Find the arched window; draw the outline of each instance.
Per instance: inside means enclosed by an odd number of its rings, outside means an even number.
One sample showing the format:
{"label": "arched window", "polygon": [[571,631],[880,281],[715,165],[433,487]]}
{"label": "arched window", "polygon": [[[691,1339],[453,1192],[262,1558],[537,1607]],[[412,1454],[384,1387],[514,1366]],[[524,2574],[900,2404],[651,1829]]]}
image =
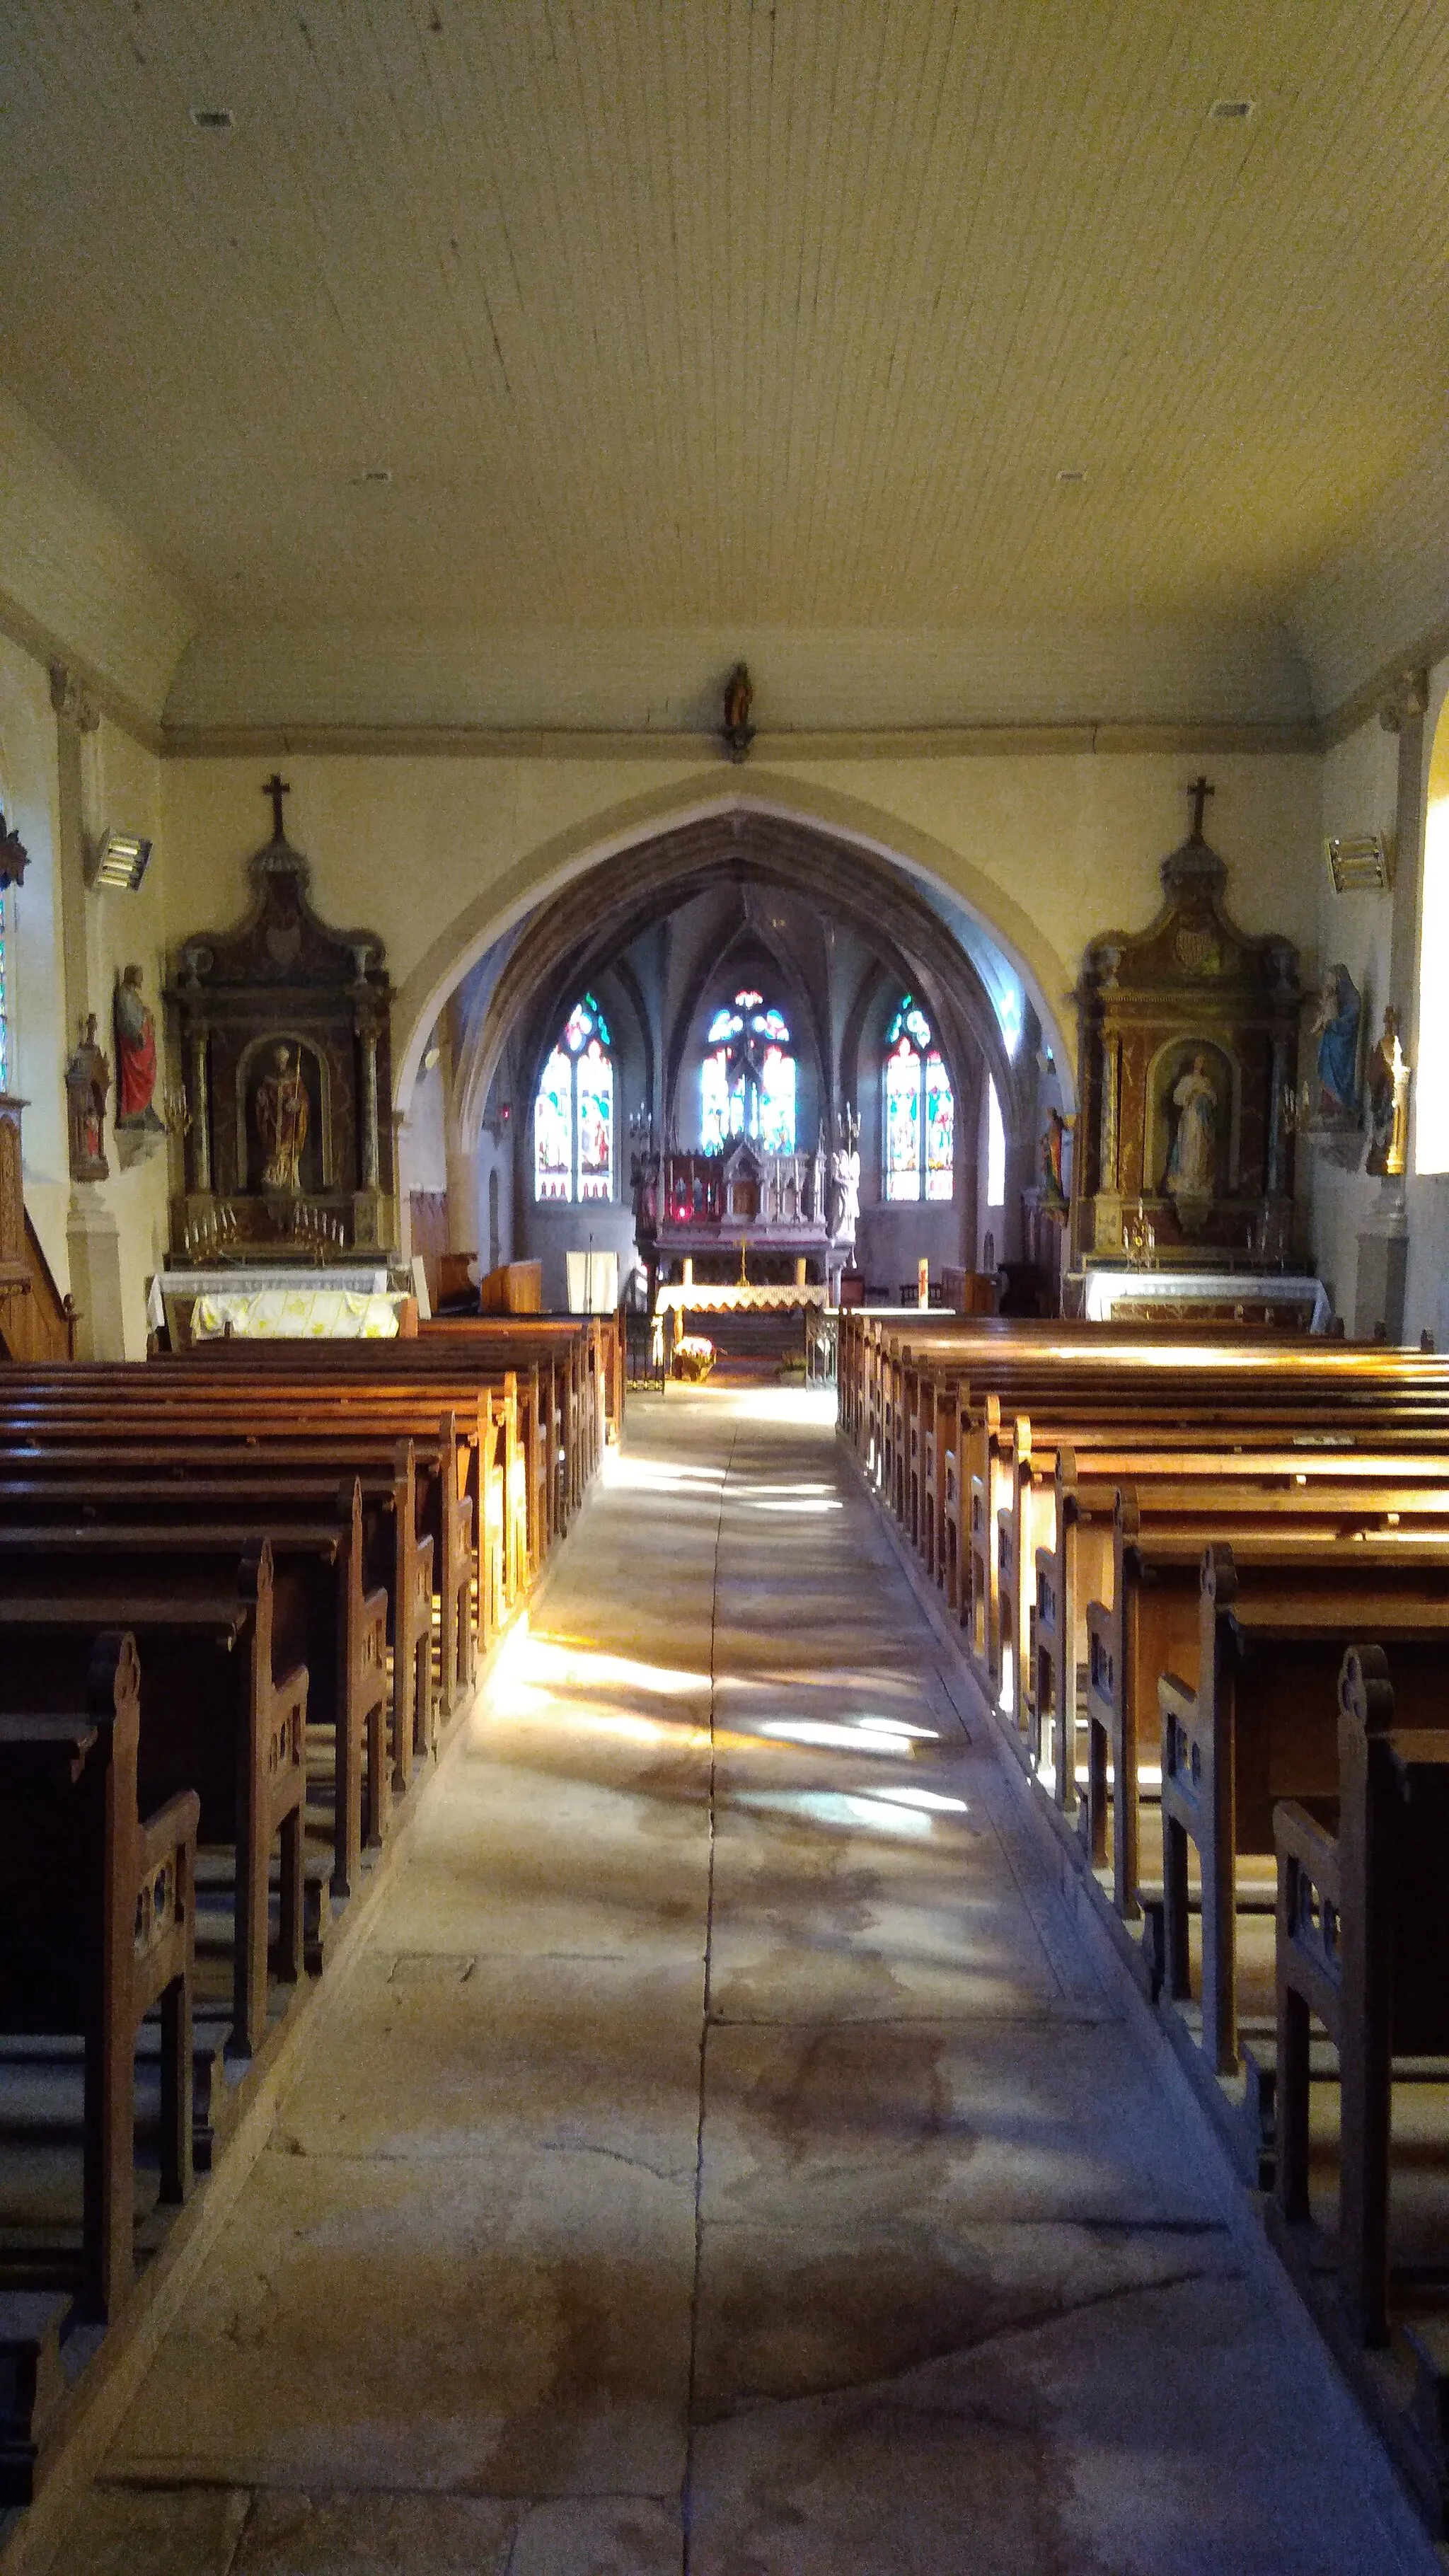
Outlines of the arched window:
{"label": "arched window", "polygon": [[535,1196],[538,1201],[574,1203],[611,1199],[614,1194],[614,1074],[608,1026],[593,995],[587,993],[570,1014],[557,1043],[544,1065],[534,1109]]}
{"label": "arched window", "polygon": [[706,1152],[720,1152],[732,1137],[745,1136],[771,1153],[794,1153],[796,1141],[796,1064],[787,1023],[777,1008],[766,1007],[759,992],[745,989],[715,1013],[709,1025],[700,1075],[701,1145]]}
{"label": "arched window", "polygon": [[954,1184],[954,1097],[949,1076],[926,1017],[908,993],[902,1000],[887,1033],[883,1072],[884,1193],[888,1202],[951,1201]]}

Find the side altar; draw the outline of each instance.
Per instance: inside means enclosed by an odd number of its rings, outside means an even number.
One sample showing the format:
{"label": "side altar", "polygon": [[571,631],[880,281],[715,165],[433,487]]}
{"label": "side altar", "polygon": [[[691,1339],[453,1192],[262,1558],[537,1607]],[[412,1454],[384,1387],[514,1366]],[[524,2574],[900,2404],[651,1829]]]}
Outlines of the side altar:
{"label": "side altar", "polygon": [[1212,787],[1201,777],[1192,786],[1193,824],[1187,839],[1161,865],[1164,905],[1145,930],[1103,933],[1088,945],[1078,985],[1080,1096],[1071,1204],[1073,1269],[1101,1266],[1213,1275],[1274,1272],[1289,1267],[1293,1246],[1293,1159],[1297,1049],[1302,998],[1296,948],[1282,936],[1249,934],[1235,926],[1224,905],[1228,868],[1202,835],[1204,805]]}
{"label": "side altar", "polygon": [[282,818],[283,781],[275,774],[265,787],[273,806],[273,837],[250,861],[252,900],[245,918],[230,930],[197,934],[185,942],[166,996],[179,1055],[184,1187],[172,1207],[172,1259],[328,1264],[396,1253],[399,1237],[391,1117],[390,1014],[392,991],[381,940],[368,931],[332,928],[312,908],[309,864],[286,838]]}

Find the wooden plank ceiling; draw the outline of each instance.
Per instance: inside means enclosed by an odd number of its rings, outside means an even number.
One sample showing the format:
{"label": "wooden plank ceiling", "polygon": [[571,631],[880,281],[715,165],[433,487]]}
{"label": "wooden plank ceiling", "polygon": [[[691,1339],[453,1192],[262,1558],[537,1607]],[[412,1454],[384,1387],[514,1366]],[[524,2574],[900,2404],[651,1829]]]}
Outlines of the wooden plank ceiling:
{"label": "wooden plank ceiling", "polygon": [[[378,618],[422,628],[756,622],[897,628],[1068,616],[1273,615],[1443,424],[1449,377],[1449,10],[1404,0],[960,0],[300,0],[8,0],[0,49],[0,379],[210,616]],[[193,109],[230,109],[230,133],[199,131]],[[1240,122],[1209,116],[1222,98],[1254,102]]]}

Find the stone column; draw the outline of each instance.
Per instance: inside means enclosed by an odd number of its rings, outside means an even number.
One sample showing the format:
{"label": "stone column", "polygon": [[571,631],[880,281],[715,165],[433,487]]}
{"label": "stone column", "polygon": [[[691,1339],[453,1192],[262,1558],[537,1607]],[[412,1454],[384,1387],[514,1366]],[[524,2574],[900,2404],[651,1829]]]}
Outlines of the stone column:
{"label": "stone column", "polygon": [[208,1031],[204,1025],[193,1023],[189,1039],[191,1054],[191,1096],[192,1186],[195,1196],[209,1196],[212,1188],[209,1123]]}
{"label": "stone column", "polygon": [[449,1252],[480,1255],[479,1186],[476,1138],[470,1143],[461,1130],[458,1074],[463,1060],[463,1044],[454,1001],[450,998],[438,1022],[439,1076],[442,1088]]}
{"label": "stone column", "polygon": [[[1411,1066],[1418,1052],[1418,973],[1424,852],[1427,673],[1406,672],[1379,710],[1381,726],[1398,737],[1395,830],[1395,874],[1391,933],[1388,1001],[1398,1008]],[[1369,1338],[1379,1327],[1390,1344],[1403,1340],[1410,1243],[1406,1180],[1400,1175],[1383,1179],[1369,1222],[1359,1233],[1353,1327],[1356,1337]]]}
{"label": "stone column", "polygon": [[[99,711],[69,667],[57,661],[50,668],[50,690],[57,734],[57,869],[60,886],[66,1023],[71,1039],[92,1012],[103,1027],[109,1017],[109,995],[101,993],[98,960],[92,956],[92,929],[86,888],[85,743],[99,729]],[[88,1360],[118,1360],[126,1357],[119,1230],[106,1181],[73,1179],[67,1221],[67,1242],[72,1294],[77,1308],[76,1357]]]}

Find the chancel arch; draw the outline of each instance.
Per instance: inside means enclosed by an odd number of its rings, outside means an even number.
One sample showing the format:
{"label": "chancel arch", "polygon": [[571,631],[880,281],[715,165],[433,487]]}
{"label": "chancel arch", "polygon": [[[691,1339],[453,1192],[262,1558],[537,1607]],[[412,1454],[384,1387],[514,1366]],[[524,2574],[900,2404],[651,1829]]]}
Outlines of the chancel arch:
{"label": "chancel arch", "polygon": [[[1008,1257],[1022,1232],[1017,1202],[1034,1169],[1041,1029],[1016,962],[957,902],[880,857],[793,818],[744,810],[694,819],[607,858],[542,904],[470,967],[453,1002],[452,1113],[463,1150],[479,1157],[471,1193],[480,1219],[496,1181],[509,1216],[507,1257],[542,1261],[545,1296],[562,1303],[565,1251],[615,1252],[622,1278],[682,1255],[654,1240],[662,1194],[673,1209],[665,1233],[729,1203],[761,1208],[750,1251],[769,1266],[774,1210],[790,1209],[798,1255],[819,1276],[850,1263],[893,1297],[925,1257],[933,1273],[978,1266],[984,1176],[979,1173],[988,1082],[999,1097],[1012,1177],[996,1236]],[[580,1010],[600,1016],[607,1029],[614,1133],[609,1190],[579,1182],[576,1062],[562,1035]],[[927,1034],[919,1053],[919,1191],[889,1189],[883,1113],[888,1035],[904,1009]],[[860,1152],[860,1210],[851,1242],[834,1243],[828,1205],[833,1157],[853,1137]],[[538,1178],[539,1106],[555,1134],[546,1186]],[[718,1168],[738,1145],[752,1150],[734,1183]]]}

